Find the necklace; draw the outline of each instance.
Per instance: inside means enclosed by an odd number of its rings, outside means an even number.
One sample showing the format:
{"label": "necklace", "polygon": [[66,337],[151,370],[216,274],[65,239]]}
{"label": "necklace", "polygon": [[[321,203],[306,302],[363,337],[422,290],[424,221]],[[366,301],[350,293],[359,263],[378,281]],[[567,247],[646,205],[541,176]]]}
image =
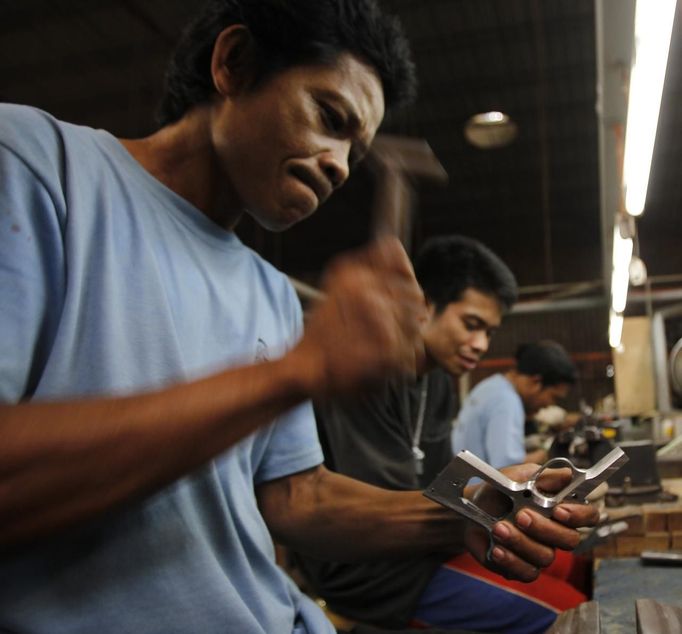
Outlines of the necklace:
{"label": "necklace", "polygon": [[423,462],[426,455],[420,446],[428,392],[428,375],[424,375],[421,380],[421,386],[419,404],[417,413],[417,417],[411,439],[412,445],[412,453],[415,465],[415,471],[417,475],[423,475]]}

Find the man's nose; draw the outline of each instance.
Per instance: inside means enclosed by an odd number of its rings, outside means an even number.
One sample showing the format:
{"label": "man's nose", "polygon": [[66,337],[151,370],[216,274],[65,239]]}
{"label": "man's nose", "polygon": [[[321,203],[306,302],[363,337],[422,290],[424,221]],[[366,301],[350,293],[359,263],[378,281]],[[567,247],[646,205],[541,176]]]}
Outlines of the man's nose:
{"label": "man's nose", "polygon": [[490,339],[488,335],[485,331],[476,331],[473,336],[471,342],[471,347],[482,355],[488,350]]}
{"label": "man's nose", "polygon": [[334,189],[341,187],[348,179],[350,170],[349,165],[349,143],[336,143],[333,148],[321,155],[320,160],[320,164],[322,170]]}

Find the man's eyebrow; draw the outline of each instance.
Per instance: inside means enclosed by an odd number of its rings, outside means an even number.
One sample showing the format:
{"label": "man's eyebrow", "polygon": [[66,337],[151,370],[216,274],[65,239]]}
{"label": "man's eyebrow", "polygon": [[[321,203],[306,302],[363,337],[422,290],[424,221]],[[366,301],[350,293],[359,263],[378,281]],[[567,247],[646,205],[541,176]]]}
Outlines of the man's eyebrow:
{"label": "man's eyebrow", "polygon": [[[327,89],[322,89],[319,96],[338,102],[343,108],[345,112],[349,128],[354,132],[361,130],[363,126],[359,116],[350,101],[342,94],[336,91]],[[369,150],[369,145],[357,136],[352,142],[353,153],[355,157],[355,161],[359,161],[366,155]]]}
{"label": "man's eyebrow", "polygon": [[489,330],[497,330],[501,324],[494,324],[490,323],[478,315],[473,313],[466,313],[463,318],[467,319],[472,320],[476,322],[477,326],[484,327]]}
{"label": "man's eyebrow", "polygon": [[465,313],[464,318],[476,321],[477,323],[485,325],[488,325],[486,321],[481,317],[478,315],[474,313]]}
{"label": "man's eyebrow", "polygon": [[351,102],[341,93],[332,89],[321,88],[319,92],[320,96],[330,99],[330,100],[339,102],[343,107],[347,115],[348,120],[353,126],[360,127],[360,119]]}

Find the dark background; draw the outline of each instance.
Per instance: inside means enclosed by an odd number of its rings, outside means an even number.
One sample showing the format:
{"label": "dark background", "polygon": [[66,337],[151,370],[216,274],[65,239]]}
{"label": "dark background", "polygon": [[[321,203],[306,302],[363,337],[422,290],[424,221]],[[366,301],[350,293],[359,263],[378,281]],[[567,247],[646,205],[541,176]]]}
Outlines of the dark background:
{"label": "dark background", "polygon": [[[418,103],[383,124],[383,132],[425,138],[449,175],[448,185],[416,184],[417,206],[412,225],[414,250],[431,235],[458,232],[478,238],[498,253],[513,269],[522,288],[522,303],[495,340],[487,361],[472,380],[506,366],[518,343],[547,337],[559,340],[571,351],[583,372],[579,393],[594,401],[613,389],[605,371],[611,360],[607,339],[608,286],[603,279],[599,184],[595,10],[594,0],[386,0],[383,5],[401,16],[413,46],[420,82]],[[200,5],[182,0],[0,0],[0,100],[38,106],[65,120],[105,128],[122,137],[142,136],[155,129],[153,116],[167,58],[183,24]],[[667,291],[673,299],[682,285],[682,224],[678,219],[682,204],[682,114],[679,105],[682,88],[681,12],[678,6],[646,210],[638,225],[640,253],[648,267],[654,299],[632,292],[628,314],[640,314],[659,306]],[[288,273],[314,285],[325,262],[335,253],[367,240],[374,182],[366,170],[360,169],[340,195],[305,223],[282,235],[267,234],[246,221],[238,230],[244,240]],[[463,125],[471,115],[487,110],[503,110],[517,122],[519,135],[513,144],[497,150],[478,150],[464,141]],[[556,301],[571,296],[573,305]]]}

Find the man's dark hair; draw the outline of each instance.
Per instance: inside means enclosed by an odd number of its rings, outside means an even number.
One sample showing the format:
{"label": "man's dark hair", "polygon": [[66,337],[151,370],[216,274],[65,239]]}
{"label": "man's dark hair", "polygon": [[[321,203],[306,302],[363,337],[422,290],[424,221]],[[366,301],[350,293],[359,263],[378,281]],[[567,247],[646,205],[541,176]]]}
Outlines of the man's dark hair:
{"label": "man's dark hair", "polygon": [[247,27],[253,39],[254,65],[249,80],[253,88],[278,72],[294,66],[331,63],[342,53],[351,53],[375,69],[382,82],[386,110],[412,100],[416,91],[416,76],[408,42],[397,18],[383,13],[375,0],[210,0],[201,12],[186,28],[171,59],[165,78],[165,91],[160,104],[157,117],[161,126],[175,122],[195,105],[209,101],[215,91],[211,75],[211,59],[216,38],[228,26],[239,24]]}
{"label": "man's dark hair", "polygon": [[435,305],[437,312],[442,311],[448,304],[459,301],[466,290],[471,288],[496,298],[503,311],[508,311],[517,299],[518,290],[514,275],[502,260],[489,249],[476,240],[458,235],[449,235],[430,239],[420,248],[415,260],[415,274],[428,300]]}
{"label": "man's dark hair", "polygon": [[522,344],[516,351],[516,368],[519,373],[527,375],[540,375],[544,386],[550,386],[562,383],[573,384],[577,381],[577,371],[566,350],[558,342],[546,340],[534,343]]}

